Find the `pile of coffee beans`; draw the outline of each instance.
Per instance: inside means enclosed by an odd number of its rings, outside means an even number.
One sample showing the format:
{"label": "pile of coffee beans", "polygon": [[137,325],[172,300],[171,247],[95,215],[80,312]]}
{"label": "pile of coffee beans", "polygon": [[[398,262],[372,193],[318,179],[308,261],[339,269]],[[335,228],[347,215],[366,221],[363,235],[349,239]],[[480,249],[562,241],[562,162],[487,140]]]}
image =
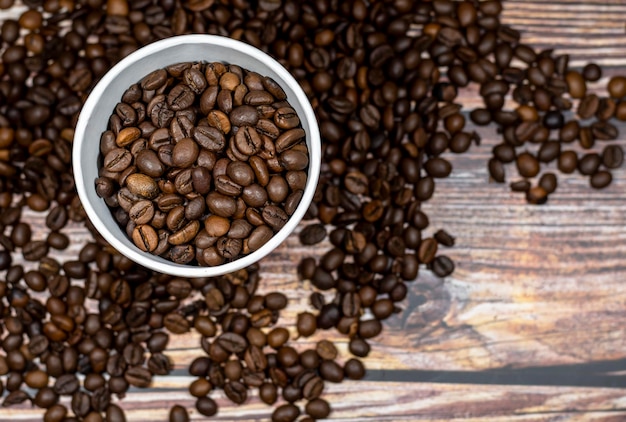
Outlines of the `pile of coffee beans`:
{"label": "pile of coffee beans", "polygon": [[[487,108],[474,110],[470,116],[477,125],[488,124],[493,118],[503,136],[503,142],[493,148],[493,155],[488,164],[491,177],[495,182],[505,183],[505,163],[515,163],[517,172],[523,178],[511,182],[511,190],[525,193],[528,202],[534,204],[544,204],[557,187],[557,175],[551,171],[541,172],[541,167],[555,162],[560,173],[569,174],[577,171],[582,175],[587,176],[591,187],[598,189],[608,186],[612,180],[611,170],[619,168],[623,161],[623,149],[618,145],[606,145],[595,151],[596,142],[605,144],[618,138],[618,129],[610,120],[617,119],[625,121],[626,102],[622,101],[626,93],[623,76],[612,77],[607,85],[608,97],[600,97],[593,93],[587,93],[587,83],[598,81],[603,73],[596,64],[588,64],[581,71],[569,69],[567,55],[555,56],[552,51],[544,51],[537,54],[530,50],[520,56],[509,46],[501,43],[494,51],[496,62],[503,74],[502,80],[491,80],[483,84],[480,91]],[[512,98],[517,105],[515,110],[503,111],[501,107],[512,86]],[[519,59],[520,67],[510,64],[514,58]],[[573,110],[577,116],[571,116]]]}
{"label": "pile of coffee beans", "polygon": [[181,264],[216,266],[256,251],[283,227],[300,202],[306,184],[309,159],[305,136],[298,115],[286,100],[286,93],[273,79],[231,64],[196,62],[184,62],[153,71],[126,90],[110,118],[108,130],[103,133],[100,143],[102,159],[95,191],[106,200],[116,219],[138,248]]}
{"label": "pile of coffee beans", "polygon": [[[580,69],[569,66],[568,56],[534,49],[523,42],[520,32],[500,22],[502,3],[497,0],[432,1],[236,0],[228,2],[201,0],[23,0],[28,9],[17,18],[4,20],[0,29],[0,267],[4,278],[0,283],[0,390],[3,406],[33,404],[45,409],[44,420],[124,421],[123,398],[129,387],[149,387],[153,376],[169,373],[172,365],[166,354],[169,336],[193,331],[199,335],[201,352],[188,369],[194,379],[188,390],[196,401],[195,410],[175,405],[168,416],[172,422],[188,421],[190,411],[209,416],[219,411],[211,393],[220,388],[233,403],[243,403],[254,395],[274,407],[272,421],[319,420],[330,414],[330,404],[321,396],[327,384],[365,376],[362,359],[370,354],[370,341],[382,331],[384,320],[400,312],[412,282],[426,269],[443,278],[451,274],[455,264],[442,251],[454,245],[454,237],[442,229],[431,228],[421,205],[435,194],[436,181],[452,173],[451,154],[462,154],[481,139],[465,125],[468,118],[477,125],[495,125],[503,138],[487,164],[492,180],[504,183],[508,162],[519,175],[510,179],[512,190],[523,192],[530,203],[543,204],[557,187],[557,177],[579,171],[595,189],[607,186],[624,159],[621,147],[608,143],[619,135],[611,119],[626,119],[626,77],[612,77],[605,97],[586,90],[601,77],[601,69],[592,63]],[[186,33],[211,33],[243,40],[271,54],[291,71],[306,92],[316,112],[323,139],[322,175],[299,240],[313,249],[330,244],[329,249],[303,259],[297,269],[300,277],[311,282],[310,308],[296,316],[293,339],[279,318],[288,301],[281,292],[257,293],[260,277],[258,266],[217,278],[187,279],[163,275],[141,268],[116,252],[94,232],[93,241],[76,248],[65,227],[89,226],[75,192],[70,155],[75,120],[91,87],[112,65],[139,47],[159,39]],[[106,146],[127,129],[122,122],[145,109],[145,122],[156,126],[139,82],[140,98],[116,108]],[[349,356],[343,356],[331,342],[321,340],[307,351],[298,340],[332,328],[349,338]],[[477,84],[485,106],[466,111],[458,101],[458,90]],[[45,214],[46,233],[35,232],[22,215],[25,209]],[[80,252],[62,263],[52,256],[73,246]],[[187,127],[171,117],[167,135]],[[0,1],[0,8],[13,7],[14,0]],[[118,189],[105,180],[98,189]],[[139,207],[131,215],[141,218]]]}

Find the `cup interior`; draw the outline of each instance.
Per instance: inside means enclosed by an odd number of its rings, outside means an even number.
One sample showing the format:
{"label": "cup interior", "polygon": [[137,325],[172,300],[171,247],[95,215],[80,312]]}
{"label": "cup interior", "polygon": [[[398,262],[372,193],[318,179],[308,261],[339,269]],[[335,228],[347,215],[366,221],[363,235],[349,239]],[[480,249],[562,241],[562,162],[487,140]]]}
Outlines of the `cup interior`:
{"label": "cup interior", "polygon": [[[156,271],[179,276],[196,277],[215,276],[232,272],[250,265],[265,256],[278,246],[293,231],[304,215],[312,199],[318,180],[320,169],[321,151],[319,130],[313,110],[305,94],[297,82],[285,68],[267,54],[247,44],[224,37],[208,35],[185,35],[162,40],[146,46],[128,56],[111,69],[94,88],[84,105],[77,124],[73,148],[73,165],[78,193],[87,215],[98,232],[118,251],[139,264]],[[308,179],[302,199],[296,210],[282,229],[275,234],[266,244],[254,252],[219,266],[207,267],[178,264],[138,249],[118,225],[104,200],[97,195],[94,182],[98,175],[99,144],[101,135],[107,128],[109,118],[126,89],[152,71],[169,65],[187,61],[217,61],[237,65],[273,79],[281,86],[287,95],[287,99],[298,114],[306,134],[306,141],[309,152]]]}

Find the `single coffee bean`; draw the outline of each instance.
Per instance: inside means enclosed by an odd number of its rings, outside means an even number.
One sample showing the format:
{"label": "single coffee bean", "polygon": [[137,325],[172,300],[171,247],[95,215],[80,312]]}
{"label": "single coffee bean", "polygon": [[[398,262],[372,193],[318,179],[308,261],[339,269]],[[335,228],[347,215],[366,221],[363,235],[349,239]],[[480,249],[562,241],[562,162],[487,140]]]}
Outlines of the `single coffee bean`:
{"label": "single coffee bean", "polygon": [[260,386],[259,391],[259,396],[264,403],[271,405],[275,403],[277,399],[278,395],[277,389],[275,385],[271,383],[265,382]]}
{"label": "single coffee bean", "polygon": [[272,422],[292,422],[296,420],[300,414],[300,411],[298,407],[290,403],[288,403],[280,406],[275,409],[272,414]]}
{"label": "single coffee bean", "polygon": [[592,82],[598,81],[602,76],[602,72],[601,67],[594,63],[590,63],[586,65],[585,65],[582,71],[582,74],[585,80]]}
{"label": "single coffee bean", "polygon": [[578,158],[577,154],[573,151],[564,151],[559,155],[558,162],[558,167],[560,171],[566,174],[572,173],[578,166]]}
{"label": "single coffee bean", "polygon": [[233,402],[237,404],[243,404],[247,399],[247,390],[245,386],[241,383],[237,381],[232,381],[227,383],[226,383],[224,387],[224,391],[227,397]]}
{"label": "single coffee bean", "polygon": [[331,411],[330,406],[327,401],[317,398],[312,400],[311,400],[306,404],[305,408],[305,412],[313,418],[317,420],[318,419],[323,419],[328,417]]}
{"label": "single coffee bean", "polygon": [[569,71],[565,76],[566,81],[568,86],[568,90],[571,97],[580,99],[585,97],[586,93],[586,85],[585,80],[580,72],[574,71]]}
{"label": "single coffee bean", "polygon": [[595,174],[602,162],[602,159],[600,155],[595,153],[589,153],[584,155],[578,162],[578,169],[581,174],[586,175],[590,175]]}
{"label": "single coffee bean", "polygon": [[213,416],[217,413],[218,409],[217,403],[213,399],[209,397],[205,396],[206,397],[199,397],[196,402],[196,408],[200,414],[209,417]]}
{"label": "single coffee bean", "polygon": [[612,181],[612,175],[609,171],[602,170],[593,174],[590,179],[590,186],[596,189],[601,189],[607,187]]}
{"label": "single coffee bean", "polygon": [[566,143],[574,141],[578,137],[579,133],[579,125],[577,120],[571,120],[564,124],[561,128],[559,132],[559,140]]}
{"label": "single coffee bean", "polygon": [[601,121],[595,122],[591,125],[591,133],[595,139],[600,140],[613,140],[617,138],[618,134],[618,129],[613,125],[605,121]]}
{"label": "single coffee bean", "polygon": [[308,312],[298,314],[297,320],[297,324],[296,324],[298,332],[302,337],[307,337],[311,336],[315,332],[317,328],[317,324],[316,319],[314,315]]}
{"label": "single coffee bean", "polygon": [[599,108],[600,100],[598,96],[594,94],[589,94],[582,98],[579,104],[577,112],[581,119],[587,119],[592,117],[596,113]]}
{"label": "single coffee bean", "polygon": [[147,388],[151,384],[152,380],[152,375],[148,369],[138,366],[131,366],[125,371],[124,376],[125,379],[130,385],[141,388]]}
{"label": "single coffee bean", "polygon": [[361,361],[354,358],[350,358],[344,365],[344,372],[346,376],[350,379],[357,380],[362,379],[365,375],[365,369]]}
{"label": "single coffee bean", "polygon": [[440,277],[445,277],[449,275],[453,272],[455,267],[454,264],[450,258],[444,255],[440,255],[432,262],[431,267],[434,274]]}
{"label": "single coffee bean", "polygon": [[452,170],[451,164],[446,160],[442,158],[436,157],[428,160],[425,164],[425,169],[429,175],[437,178],[441,178],[448,177]]}
{"label": "single coffee bean", "polygon": [[537,175],[539,171],[539,162],[534,156],[527,152],[525,152],[518,155],[516,162],[517,167],[520,175],[524,177],[533,177]]}
{"label": "single coffee bean", "polygon": [[132,235],[133,241],[137,247],[144,251],[150,252],[155,250],[158,244],[159,240],[158,234],[156,232],[152,227],[146,224],[138,225],[133,231]]}
{"label": "single coffee bean", "polygon": [[539,181],[539,186],[545,190],[545,191],[548,195],[552,193],[556,190],[557,186],[557,178],[555,174],[553,173],[544,173],[541,177]]}
{"label": "single coffee bean", "polygon": [[622,76],[615,76],[610,79],[608,84],[607,89],[612,98],[619,99],[623,98],[626,94],[626,77]]}
{"label": "single coffee bean", "polygon": [[320,242],[326,238],[326,230],[323,224],[312,224],[305,227],[299,234],[299,238],[302,244],[307,245],[311,245],[316,244]]}
{"label": "single coffee bean", "polygon": [[187,410],[182,406],[178,405],[174,405],[170,410],[169,417],[169,422],[187,422],[190,420],[189,417]]}
{"label": "single coffee bean", "polygon": [[618,145],[607,145],[602,152],[602,162],[606,168],[613,169],[618,168],[623,164],[624,155],[622,147]]}
{"label": "single coffee bean", "polygon": [[491,178],[495,181],[499,183],[504,183],[505,179],[505,171],[504,166],[502,161],[493,158],[488,161],[488,168]]}

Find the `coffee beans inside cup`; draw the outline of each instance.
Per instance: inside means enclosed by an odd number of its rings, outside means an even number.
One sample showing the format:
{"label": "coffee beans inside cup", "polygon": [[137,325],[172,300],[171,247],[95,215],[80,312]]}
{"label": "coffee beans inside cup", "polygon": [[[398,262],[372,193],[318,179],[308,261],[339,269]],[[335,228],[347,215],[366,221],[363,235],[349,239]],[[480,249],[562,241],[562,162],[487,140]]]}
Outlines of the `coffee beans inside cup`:
{"label": "coffee beans inside cup", "polygon": [[155,70],[125,91],[109,120],[108,130],[103,133],[100,141],[101,161],[95,190],[109,205],[116,220],[138,248],[180,264],[217,266],[258,250],[286,223],[300,202],[306,184],[309,154],[299,116],[289,103],[283,89],[272,79],[232,64],[197,62],[184,62]]}

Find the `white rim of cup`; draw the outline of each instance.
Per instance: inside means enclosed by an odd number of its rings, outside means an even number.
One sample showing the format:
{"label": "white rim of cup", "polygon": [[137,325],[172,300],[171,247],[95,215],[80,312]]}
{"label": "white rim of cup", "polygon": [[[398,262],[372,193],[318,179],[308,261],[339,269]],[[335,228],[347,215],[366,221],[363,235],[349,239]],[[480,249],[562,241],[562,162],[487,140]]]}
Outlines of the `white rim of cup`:
{"label": "white rim of cup", "polygon": [[[207,277],[227,274],[249,266],[266,256],[282,243],[295,229],[305,214],[312,200],[318,182],[321,166],[321,137],[315,114],[309,100],[299,84],[286,68],[266,53],[252,46],[230,38],[214,35],[195,34],[171,37],[145,46],[127,56],[108,71],[92,90],[80,113],[75,132],[75,139],[80,135],[80,141],[73,144],[73,168],[77,191],[83,207],[88,217],[95,228],[113,248],[133,261],[147,268],[166,274],[187,277]],[[259,249],[234,261],[218,266],[208,267],[177,264],[134,247],[129,247],[108,230],[89,200],[87,193],[87,183],[95,184],[94,180],[85,180],[80,158],[85,147],[84,135],[100,99],[111,82],[129,66],[139,60],[158,53],[165,48],[175,47],[183,43],[188,44],[214,44],[233,49],[266,63],[278,76],[293,92],[305,115],[300,117],[308,122],[309,129],[307,134],[309,154],[309,165],[307,181],[300,203],[283,228]],[[123,236],[127,235],[120,229]],[[293,104],[293,98],[288,100]]]}

